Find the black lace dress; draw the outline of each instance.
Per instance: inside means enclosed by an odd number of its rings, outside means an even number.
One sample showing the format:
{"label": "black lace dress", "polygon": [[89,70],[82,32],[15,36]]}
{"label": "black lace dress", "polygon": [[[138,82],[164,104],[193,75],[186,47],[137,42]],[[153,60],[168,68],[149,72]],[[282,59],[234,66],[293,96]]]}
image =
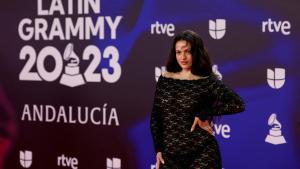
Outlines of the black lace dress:
{"label": "black lace dress", "polygon": [[183,80],[160,76],[156,85],[156,88],[150,123],[152,136],[154,141],[155,152],[162,152],[166,164],[162,165],[161,168],[182,168],[186,169],[190,168],[211,169],[217,169],[221,168],[221,159],[219,149],[215,137],[203,129],[198,126],[192,133],[190,130],[196,115],[202,120],[212,119],[212,117],[217,116],[232,114],[244,111],[244,103],[237,93],[226,86],[214,76],[210,76],[204,79],[190,80]]}

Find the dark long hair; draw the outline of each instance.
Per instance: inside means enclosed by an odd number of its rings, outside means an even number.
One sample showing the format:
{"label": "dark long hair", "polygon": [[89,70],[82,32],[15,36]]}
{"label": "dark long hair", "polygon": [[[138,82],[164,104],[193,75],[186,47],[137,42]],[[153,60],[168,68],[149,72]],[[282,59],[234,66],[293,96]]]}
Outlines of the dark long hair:
{"label": "dark long hair", "polygon": [[191,46],[192,61],[192,65],[191,72],[195,75],[204,76],[208,76],[212,74],[212,64],[209,56],[205,48],[202,40],[198,34],[193,31],[189,30],[185,30],[174,37],[169,55],[169,57],[167,61],[166,68],[168,72],[180,72],[182,68],[181,68],[176,59],[176,51],[175,47],[177,42],[181,40],[184,40],[188,42]]}

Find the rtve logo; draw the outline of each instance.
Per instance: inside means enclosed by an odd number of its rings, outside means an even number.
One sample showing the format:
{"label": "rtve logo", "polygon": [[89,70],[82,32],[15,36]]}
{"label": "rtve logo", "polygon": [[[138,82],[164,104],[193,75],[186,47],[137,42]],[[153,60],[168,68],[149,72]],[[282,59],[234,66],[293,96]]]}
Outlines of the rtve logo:
{"label": "rtve logo", "polygon": [[32,151],[24,150],[26,151],[19,151],[19,153],[20,163],[23,168],[29,168],[32,164]]}
{"label": "rtve logo", "polygon": [[78,167],[78,159],[74,157],[66,157],[63,153],[62,155],[57,157],[57,166],[70,167],[73,169],[77,169]]}
{"label": "rtve logo", "polygon": [[221,135],[223,138],[228,139],[231,137],[230,133],[231,129],[229,125],[227,124],[214,124],[213,128],[214,130],[214,134],[217,135]]}
{"label": "rtve logo", "polygon": [[174,36],[175,26],[175,25],[171,23],[169,24],[161,24],[157,21],[156,20],[155,24],[151,24],[151,34],[166,34],[170,37]]}
{"label": "rtve logo", "polygon": [[275,68],[274,72],[272,69],[267,69],[267,81],[270,87],[274,89],[278,89],[282,87],[284,85],[285,81],[285,69],[281,68]]}
{"label": "rtve logo", "polygon": [[262,32],[266,32],[267,31],[272,32],[276,31],[274,32],[280,32],[284,35],[290,35],[291,23],[288,21],[273,21],[269,18],[267,21],[263,21],[262,24]]}
{"label": "rtve logo", "polygon": [[224,37],[226,30],[226,20],[224,19],[216,19],[215,21],[213,20],[209,20],[209,32],[210,36],[214,39],[222,39]]}
{"label": "rtve logo", "polygon": [[107,169],[121,169],[121,159],[119,158],[114,158],[110,159],[112,158],[108,158],[107,157],[106,162]]}

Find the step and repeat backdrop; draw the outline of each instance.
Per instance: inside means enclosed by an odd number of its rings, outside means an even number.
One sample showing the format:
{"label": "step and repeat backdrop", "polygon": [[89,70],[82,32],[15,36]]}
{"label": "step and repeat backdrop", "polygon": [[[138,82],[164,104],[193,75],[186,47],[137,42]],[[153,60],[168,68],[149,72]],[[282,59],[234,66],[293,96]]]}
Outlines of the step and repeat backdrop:
{"label": "step and repeat backdrop", "polygon": [[300,97],[299,82],[300,74],[298,69],[300,61],[299,1],[293,0],[284,1],[272,0],[253,1],[235,0],[222,1],[218,0],[190,0],[184,1],[172,0],[42,0],[9,0],[0,2],[0,162],[0,169],[65,169],[155,169],[155,158],[149,124],[156,80],[164,70],[172,39],[177,33],[187,29],[193,30],[200,34],[213,61],[213,71],[229,86],[237,91],[246,102],[246,111],[233,116],[224,116],[217,121],[213,127],[221,148],[224,169],[300,169],[300,117],[298,105]]}

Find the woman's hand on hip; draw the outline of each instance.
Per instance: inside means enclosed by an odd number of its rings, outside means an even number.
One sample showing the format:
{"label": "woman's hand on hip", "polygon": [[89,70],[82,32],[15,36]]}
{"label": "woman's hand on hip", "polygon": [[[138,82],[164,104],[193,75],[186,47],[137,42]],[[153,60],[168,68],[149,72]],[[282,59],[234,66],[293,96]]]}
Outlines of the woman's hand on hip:
{"label": "woman's hand on hip", "polygon": [[163,157],[162,158],[162,153],[161,152],[157,152],[156,157],[156,169],[159,169],[160,167],[161,162],[163,165],[165,163]]}
{"label": "woman's hand on hip", "polygon": [[210,122],[208,120],[202,121],[201,121],[199,117],[195,117],[193,124],[191,128],[191,132],[193,132],[195,129],[197,125],[203,129],[207,131],[211,134],[214,135],[214,133],[212,127],[210,126]]}

